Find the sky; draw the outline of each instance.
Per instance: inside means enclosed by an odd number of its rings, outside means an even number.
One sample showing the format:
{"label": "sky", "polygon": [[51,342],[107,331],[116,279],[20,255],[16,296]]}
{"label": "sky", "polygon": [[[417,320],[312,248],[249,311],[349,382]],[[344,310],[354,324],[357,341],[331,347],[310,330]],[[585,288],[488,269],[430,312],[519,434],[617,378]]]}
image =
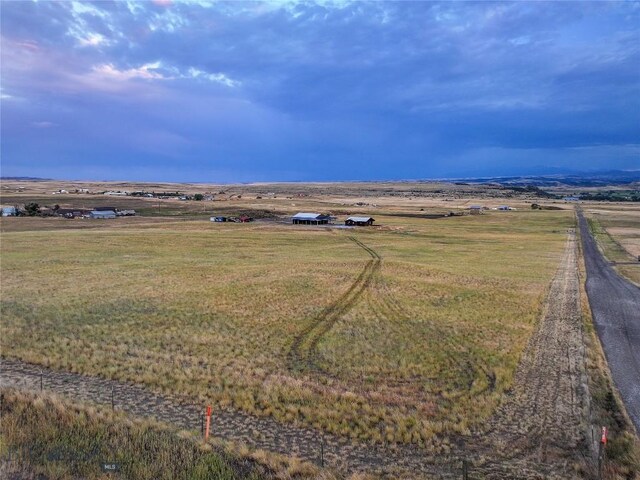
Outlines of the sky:
{"label": "sky", "polygon": [[640,2],[354,2],[348,1],[188,2],[164,0],[139,2],[0,1],[0,175],[67,179],[217,182],[368,180],[444,178],[539,173],[567,170],[640,169]]}

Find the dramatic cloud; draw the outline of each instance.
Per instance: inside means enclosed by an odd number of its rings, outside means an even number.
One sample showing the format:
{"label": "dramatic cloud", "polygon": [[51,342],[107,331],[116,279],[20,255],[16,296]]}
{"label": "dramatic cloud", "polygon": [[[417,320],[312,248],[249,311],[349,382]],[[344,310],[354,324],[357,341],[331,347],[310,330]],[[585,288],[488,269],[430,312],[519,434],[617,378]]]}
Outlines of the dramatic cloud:
{"label": "dramatic cloud", "polygon": [[211,181],[415,178],[520,172],[543,166],[576,169],[640,168],[640,5],[636,2],[499,2],[212,2],[31,2],[1,2],[2,175],[21,175]]}

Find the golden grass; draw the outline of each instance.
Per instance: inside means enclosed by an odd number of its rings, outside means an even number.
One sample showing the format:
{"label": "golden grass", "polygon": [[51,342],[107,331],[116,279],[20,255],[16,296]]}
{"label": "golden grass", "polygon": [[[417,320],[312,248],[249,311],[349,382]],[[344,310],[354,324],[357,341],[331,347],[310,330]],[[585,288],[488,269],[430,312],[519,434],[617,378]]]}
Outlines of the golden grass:
{"label": "golden grass", "polygon": [[[2,232],[2,355],[60,368],[144,384],[157,390],[191,396],[223,406],[229,405],[254,414],[272,416],[355,438],[379,441],[420,443],[442,450],[435,440],[439,433],[466,433],[489,416],[510,384],[520,356],[538,318],[546,289],[561,256],[567,228],[574,224],[571,212],[520,211],[432,220],[378,217],[384,227],[348,231],[270,224],[214,225],[206,221],[102,225],[95,229],[73,228],[73,224],[48,223],[48,230]],[[353,235],[383,256],[381,270],[355,304],[318,343],[319,360],[326,374],[289,370],[288,353],[294,338],[350,286],[370,257],[347,236]]]}
{"label": "golden grass", "polygon": [[[28,394],[4,389],[0,394],[2,398],[2,421],[0,425],[0,457],[6,478],[45,478],[68,479],[74,478],[97,479],[111,478],[113,474],[103,471],[103,463],[116,464],[119,478],[133,478],[141,480],[180,479],[245,479],[276,478],[277,472],[261,466],[254,460],[234,456],[221,448],[208,448],[191,437],[180,436],[174,431],[150,421],[132,421],[110,411],[71,404],[53,396]],[[278,478],[289,478],[285,471]],[[23,475],[13,477],[16,472]]]}

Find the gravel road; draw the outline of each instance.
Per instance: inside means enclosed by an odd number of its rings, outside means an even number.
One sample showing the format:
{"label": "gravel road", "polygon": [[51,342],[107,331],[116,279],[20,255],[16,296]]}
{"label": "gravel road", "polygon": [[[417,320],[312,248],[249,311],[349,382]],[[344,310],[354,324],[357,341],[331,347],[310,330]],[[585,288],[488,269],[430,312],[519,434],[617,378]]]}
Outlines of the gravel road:
{"label": "gravel road", "polygon": [[587,274],[586,288],[597,332],[601,340],[612,375],[636,430],[640,435],[640,289],[618,274],[600,252],[589,230],[587,222],[582,213],[578,211],[578,216]]}

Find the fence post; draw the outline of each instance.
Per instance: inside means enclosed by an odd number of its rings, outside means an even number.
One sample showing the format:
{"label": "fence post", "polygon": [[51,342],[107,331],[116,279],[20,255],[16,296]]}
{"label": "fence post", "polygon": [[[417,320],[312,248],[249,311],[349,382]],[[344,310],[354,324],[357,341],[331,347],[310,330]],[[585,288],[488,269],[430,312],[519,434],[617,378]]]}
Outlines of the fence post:
{"label": "fence post", "polygon": [[114,391],[114,387],[112,384],[111,393],[111,401],[112,411],[116,410],[115,409],[115,404]]}
{"label": "fence post", "polygon": [[608,431],[606,426],[602,426],[602,432],[601,439],[599,444],[598,467],[598,478],[601,480],[603,477],[603,466],[606,446],[608,439]]}
{"label": "fence post", "polygon": [[320,444],[320,458],[321,468],[324,468],[324,435],[321,435]]}
{"label": "fence post", "polygon": [[602,466],[603,448],[603,444],[601,443],[599,444],[598,463],[598,480],[602,480]]}
{"label": "fence post", "polygon": [[43,389],[43,371],[44,370],[40,369],[40,391],[44,390]]}
{"label": "fence post", "polygon": [[463,480],[469,480],[468,471],[468,461],[465,459],[463,459],[462,462],[462,470]]}

